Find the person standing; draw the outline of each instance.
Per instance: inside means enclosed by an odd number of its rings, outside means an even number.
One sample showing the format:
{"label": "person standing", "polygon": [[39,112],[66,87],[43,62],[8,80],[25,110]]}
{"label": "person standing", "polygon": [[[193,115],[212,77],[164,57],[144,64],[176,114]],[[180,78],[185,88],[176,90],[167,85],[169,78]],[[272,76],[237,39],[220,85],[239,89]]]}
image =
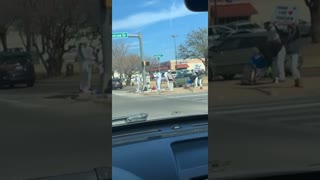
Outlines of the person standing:
{"label": "person standing", "polygon": [[157,77],[157,89],[160,94],[161,91],[161,85],[162,75],[160,71],[157,73],[156,79]]}
{"label": "person standing", "polygon": [[197,88],[198,86],[198,77],[196,72],[195,69],[192,69],[192,76],[193,78],[192,79],[194,84],[194,88]]}
{"label": "person standing", "polygon": [[205,72],[204,74],[204,70],[202,70],[198,72],[198,78],[200,89],[203,89],[203,84],[202,86],[203,79]]}
{"label": "person standing", "polygon": [[288,51],[287,52],[290,58],[291,62],[291,71],[294,81],[294,86],[297,87],[302,87],[301,82],[301,74],[299,70],[299,63],[300,45],[300,33],[298,27],[295,25],[290,25],[292,26],[288,26],[288,42],[287,47]]}
{"label": "person standing", "polygon": [[170,90],[170,85],[168,77],[168,72],[166,72],[164,73],[165,81],[166,79],[168,89]]}
{"label": "person standing", "polygon": [[140,92],[140,75],[139,74],[135,74],[135,82],[137,86],[136,89],[137,92]]}
{"label": "person standing", "polygon": [[269,41],[273,44],[272,48],[273,46],[276,55],[273,61],[272,66],[274,79],[275,83],[284,82],[285,80],[285,66],[286,52],[286,48],[280,37],[280,35],[276,26],[275,25],[270,23],[268,28],[267,30],[272,33],[269,39]]}
{"label": "person standing", "polygon": [[172,74],[171,75],[171,70],[168,70],[167,77],[167,78],[169,82],[169,90],[172,91],[173,91],[173,84],[174,78]]}
{"label": "person standing", "polygon": [[84,47],[83,43],[79,43],[78,49],[77,52],[76,60],[78,61],[80,68],[80,80],[79,91],[82,92],[83,92],[85,84],[84,80],[85,78],[84,63],[85,62],[84,55],[82,53],[83,45]]}
{"label": "person standing", "polygon": [[90,80],[91,76],[91,66],[92,62],[95,58],[94,59],[93,53],[86,43],[80,43],[78,49],[78,53],[77,58],[80,64],[80,86],[80,91],[83,92],[87,92],[90,90],[91,86]]}

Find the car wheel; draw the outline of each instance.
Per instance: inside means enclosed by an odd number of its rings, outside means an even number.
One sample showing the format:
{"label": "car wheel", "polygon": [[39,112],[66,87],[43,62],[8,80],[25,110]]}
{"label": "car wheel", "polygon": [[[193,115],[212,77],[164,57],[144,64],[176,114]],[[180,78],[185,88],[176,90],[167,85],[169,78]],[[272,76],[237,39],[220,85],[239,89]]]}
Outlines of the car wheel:
{"label": "car wheel", "polygon": [[10,84],[9,85],[10,88],[14,88],[16,86],[13,84],[14,83]]}
{"label": "car wheel", "polygon": [[34,80],[31,80],[26,83],[27,85],[27,87],[33,87],[34,85]]}

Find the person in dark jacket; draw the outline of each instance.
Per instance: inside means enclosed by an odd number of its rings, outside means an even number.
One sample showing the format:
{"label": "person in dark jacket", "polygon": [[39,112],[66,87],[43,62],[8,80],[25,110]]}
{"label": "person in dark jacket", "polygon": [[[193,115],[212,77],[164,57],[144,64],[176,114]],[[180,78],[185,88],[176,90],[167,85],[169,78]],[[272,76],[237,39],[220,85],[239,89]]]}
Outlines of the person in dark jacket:
{"label": "person in dark jacket", "polygon": [[301,45],[300,38],[300,33],[298,27],[295,25],[291,25],[289,26],[288,27],[288,31],[289,35],[288,36],[287,49],[287,53],[291,60],[291,71],[294,81],[294,86],[297,87],[302,87],[301,82],[301,75],[298,67],[299,65],[299,57]]}
{"label": "person in dark jacket", "polygon": [[267,26],[269,26],[267,29],[271,34],[268,40],[272,45],[272,49],[274,49],[276,56],[275,58],[274,56],[273,64],[272,66],[274,79],[275,83],[277,83],[285,81],[285,69],[286,49],[285,44],[283,41],[280,36],[278,28],[273,24],[271,23]]}

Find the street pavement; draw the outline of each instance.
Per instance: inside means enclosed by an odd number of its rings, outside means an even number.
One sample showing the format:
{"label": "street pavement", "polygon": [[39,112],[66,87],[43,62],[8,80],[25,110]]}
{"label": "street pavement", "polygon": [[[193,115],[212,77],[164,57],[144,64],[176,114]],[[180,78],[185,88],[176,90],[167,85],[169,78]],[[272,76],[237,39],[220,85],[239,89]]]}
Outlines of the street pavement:
{"label": "street pavement", "polygon": [[320,144],[318,143],[320,136],[320,96],[312,97],[305,96],[300,98],[291,97],[289,98],[265,102],[249,103],[244,102],[233,105],[217,105],[209,107],[209,147],[210,177],[217,177],[235,174],[239,172],[250,173],[268,170],[286,170],[296,168],[319,167],[320,163],[320,156],[318,156],[320,149]]}
{"label": "street pavement", "polygon": [[58,175],[91,170],[96,167],[107,166],[111,166],[111,104],[98,104],[87,101],[76,101],[71,99],[55,98],[49,99],[50,96],[60,94],[71,93],[77,90],[78,82],[60,82],[40,82],[35,84],[35,87],[29,88],[20,87],[7,89],[9,88],[0,89],[0,110],[1,114],[0,129],[1,146],[0,151],[0,179],[12,180],[19,179],[33,178],[45,176]]}
{"label": "street pavement", "polygon": [[154,119],[166,117],[179,116],[183,116],[193,114],[208,114],[208,93],[193,93],[173,95],[164,95],[166,94],[147,96],[133,93],[129,93],[125,90],[113,90],[112,99],[112,116],[117,117],[136,114],[141,113],[149,113],[149,119]]}

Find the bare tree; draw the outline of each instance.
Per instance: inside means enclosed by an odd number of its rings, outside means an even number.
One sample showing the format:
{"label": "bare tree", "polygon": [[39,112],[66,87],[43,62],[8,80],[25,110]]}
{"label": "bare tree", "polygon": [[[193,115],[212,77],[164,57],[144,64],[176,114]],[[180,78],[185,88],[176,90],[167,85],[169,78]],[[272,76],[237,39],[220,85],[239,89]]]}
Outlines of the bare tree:
{"label": "bare tree", "polygon": [[127,55],[129,47],[125,43],[121,42],[114,42],[112,46],[112,71],[114,72],[118,72],[120,75],[121,76],[124,74],[122,66],[122,64],[121,64],[124,60]]}
{"label": "bare tree", "polygon": [[112,67],[113,71],[116,71],[127,78],[127,80],[126,84],[129,85],[131,84],[131,78],[134,72],[142,70],[141,69],[141,65],[140,58],[138,55],[132,54],[128,54],[128,52],[129,46],[126,44],[122,42],[116,42],[118,43],[114,43],[112,47]]}
{"label": "bare tree", "polygon": [[[90,27],[95,26],[95,24],[90,22],[96,13],[96,5],[89,0],[48,0],[44,1],[38,0],[19,0],[21,8],[26,15],[21,18],[23,30],[27,38],[26,43],[27,50],[30,46],[31,42],[47,72],[48,76],[57,76],[61,75],[62,66],[64,62],[63,55],[70,50],[67,46],[67,44],[77,39],[81,30],[86,30],[91,31]],[[84,35],[87,36],[86,32]]]}
{"label": "bare tree", "polygon": [[15,5],[16,5],[16,1],[12,0],[13,1],[0,1],[0,39],[3,49],[3,51],[7,51],[8,48],[7,43],[7,36],[9,29],[13,24],[17,17],[18,9]]}
{"label": "bare tree", "polygon": [[140,56],[139,56],[135,54],[130,54],[123,59],[121,63],[121,67],[122,71],[127,78],[127,80],[126,84],[129,85],[131,84],[131,78],[134,73],[141,70],[141,65]]}
{"label": "bare tree", "polygon": [[317,43],[319,42],[320,34],[320,0],[305,0],[305,4],[306,4],[310,11],[311,25],[311,33],[312,41],[313,43]]}
{"label": "bare tree", "polygon": [[149,72],[149,69],[154,67],[158,66],[158,62],[159,63],[157,59],[153,57],[148,57],[148,56],[144,58],[146,62],[147,60],[149,63],[149,65],[146,69],[146,71]]}
{"label": "bare tree", "polygon": [[198,30],[194,30],[191,32],[187,34],[187,36],[186,40],[184,44],[179,45],[178,50],[178,54],[179,58],[183,59],[194,58],[198,58],[202,60],[203,57],[206,60],[203,62],[207,70],[208,60],[208,29],[206,28],[199,28]]}

